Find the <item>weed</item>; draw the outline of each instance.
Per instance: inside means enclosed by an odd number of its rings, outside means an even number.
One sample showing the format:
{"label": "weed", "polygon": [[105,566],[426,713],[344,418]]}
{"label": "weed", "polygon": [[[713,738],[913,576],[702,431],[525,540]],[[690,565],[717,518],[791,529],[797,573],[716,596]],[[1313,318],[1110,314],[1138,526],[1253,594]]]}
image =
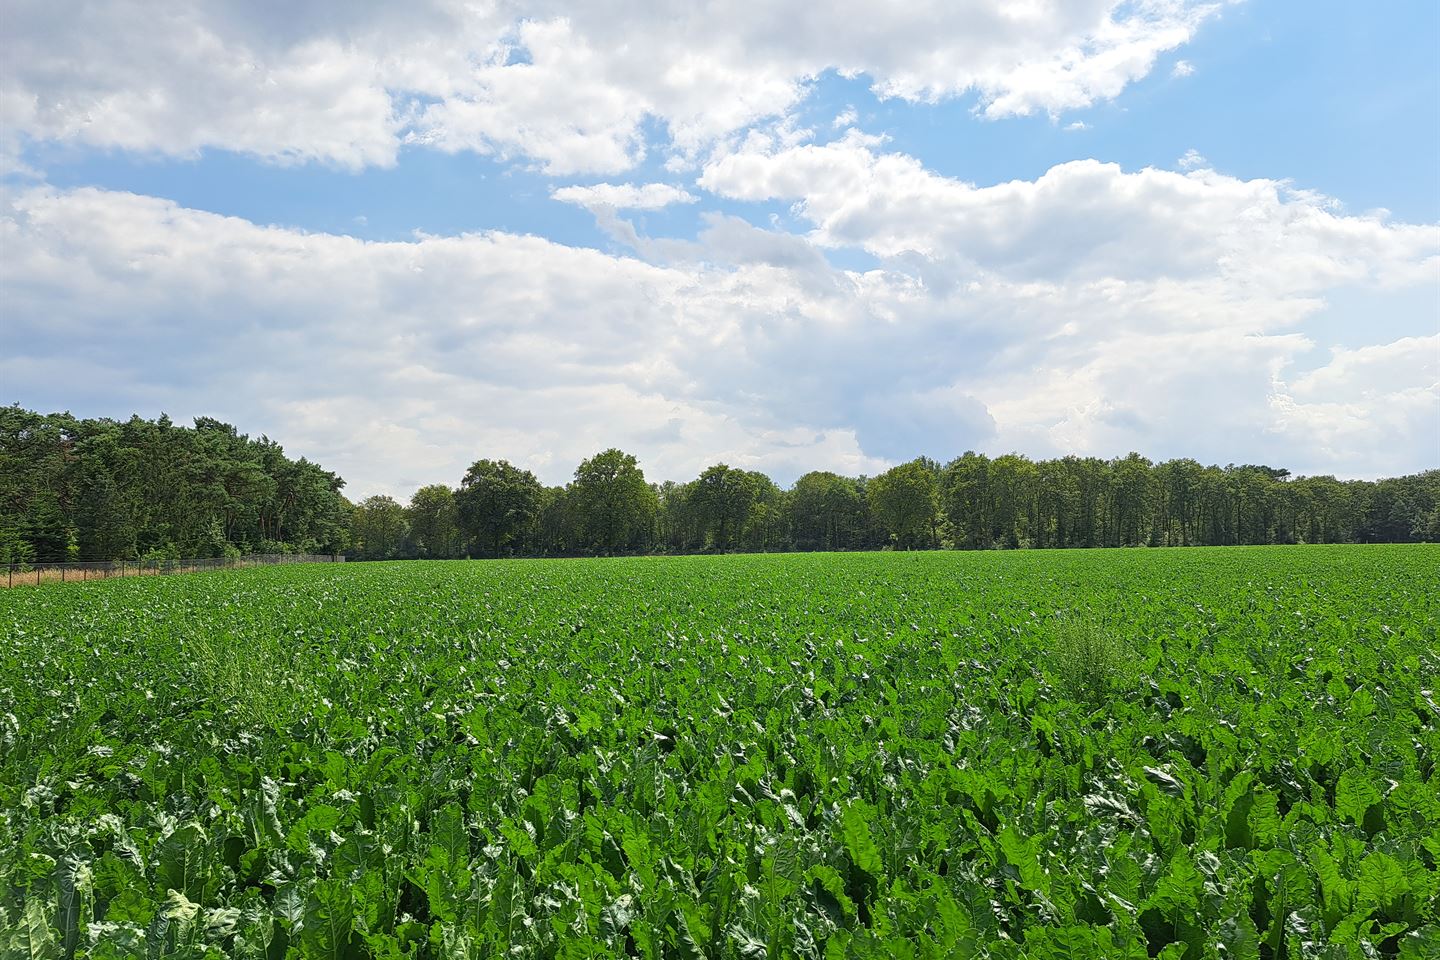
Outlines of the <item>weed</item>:
{"label": "weed", "polygon": [[1093,622],[1072,616],[1057,618],[1052,629],[1048,653],[1048,661],[1057,678],[1059,688],[1066,696],[1094,707],[1100,706],[1132,685],[1135,672],[1135,651],[1125,640]]}

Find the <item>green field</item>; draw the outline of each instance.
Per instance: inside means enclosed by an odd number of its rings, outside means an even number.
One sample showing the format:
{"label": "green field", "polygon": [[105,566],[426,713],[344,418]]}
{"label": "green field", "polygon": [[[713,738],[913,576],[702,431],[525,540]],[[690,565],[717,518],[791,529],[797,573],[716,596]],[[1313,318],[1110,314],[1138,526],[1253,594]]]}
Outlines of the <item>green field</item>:
{"label": "green field", "polygon": [[1343,958],[1440,956],[1440,547],[1393,546],[701,557],[565,561],[426,562],[274,568],[14,590],[0,594],[0,927],[0,955],[118,957],[1030,957]]}

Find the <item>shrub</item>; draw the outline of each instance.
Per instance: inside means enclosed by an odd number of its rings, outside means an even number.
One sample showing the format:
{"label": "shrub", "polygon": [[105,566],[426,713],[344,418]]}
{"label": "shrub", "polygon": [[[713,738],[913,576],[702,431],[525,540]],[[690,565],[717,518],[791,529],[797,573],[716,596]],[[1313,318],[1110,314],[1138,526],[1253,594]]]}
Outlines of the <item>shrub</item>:
{"label": "shrub", "polygon": [[145,551],[139,556],[139,562],[142,567],[163,570],[171,570],[178,564],[179,556],[178,550],[173,542],[166,541],[165,543]]}

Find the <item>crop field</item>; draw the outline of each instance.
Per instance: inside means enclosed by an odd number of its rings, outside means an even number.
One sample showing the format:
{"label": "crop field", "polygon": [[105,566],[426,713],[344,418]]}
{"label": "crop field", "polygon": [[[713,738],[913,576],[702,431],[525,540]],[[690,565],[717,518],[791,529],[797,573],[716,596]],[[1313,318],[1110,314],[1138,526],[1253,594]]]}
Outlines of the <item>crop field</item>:
{"label": "crop field", "polygon": [[1090,958],[1440,958],[1440,547],[1359,547],[855,554],[291,566],[13,590],[0,594],[0,957],[37,957]]}

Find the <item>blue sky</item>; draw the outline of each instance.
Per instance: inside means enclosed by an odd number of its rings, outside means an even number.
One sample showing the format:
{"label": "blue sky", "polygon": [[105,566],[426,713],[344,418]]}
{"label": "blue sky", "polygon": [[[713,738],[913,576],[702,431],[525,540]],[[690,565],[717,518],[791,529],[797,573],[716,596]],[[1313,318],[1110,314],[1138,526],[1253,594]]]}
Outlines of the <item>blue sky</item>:
{"label": "blue sky", "polygon": [[[683,479],[718,459],[769,471],[784,483],[810,467],[869,473],[913,454],[950,457],[965,449],[1278,462],[1304,473],[1371,476],[1440,466],[1440,67],[1440,6],[1429,4],[1094,2],[1037,7],[1024,23],[983,1],[900,17],[873,31],[846,15],[789,39],[620,3],[587,19],[577,8],[519,5],[483,22],[437,3],[400,27],[368,8],[318,12],[303,24],[270,19],[238,4],[195,4],[110,48],[42,4],[14,3],[4,47],[4,260],[0,381],[4,401],[89,415],[219,415],[340,470],[358,495],[451,480],[478,456],[509,457],[560,483],[581,457],[614,443],[639,454],[654,478]],[[616,207],[612,188],[673,187]],[[111,32],[141,31],[118,10]]]}

